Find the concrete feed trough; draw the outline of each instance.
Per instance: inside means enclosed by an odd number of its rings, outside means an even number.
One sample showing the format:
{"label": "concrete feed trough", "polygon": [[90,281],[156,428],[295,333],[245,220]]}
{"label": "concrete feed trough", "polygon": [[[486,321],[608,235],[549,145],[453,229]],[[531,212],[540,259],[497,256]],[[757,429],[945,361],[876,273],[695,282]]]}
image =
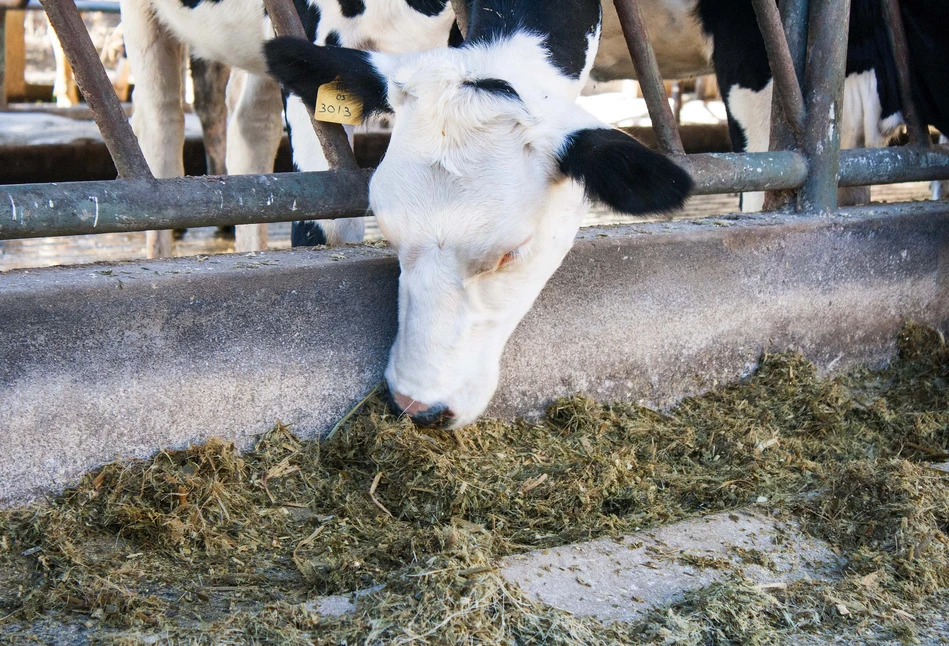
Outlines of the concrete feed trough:
{"label": "concrete feed trough", "polygon": [[[10,272],[0,275],[0,306],[4,332],[0,340],[0,502],[8,506],[66,486],[90,468],[119,457],[146,456],[163,447],[179,447],[217,435],[246,446],[279,419],[304,436],[324,432],[380,379],[395,330],[398,265],[390,249],[354,247],[335,250],[309,250]],[[945,202],[846,210],[830,218],[764,215],[587,230],[513,337],[505,354],[501,385],[489,415],[534,414],[555,396],[581,391],[603,398],[630,398],[660,405],[746,375],[764,349],[800,349],[825,370],[840,370],[862,363],[880,364],[893,355],[895,332],[907,318],[943,328],[949,320],[947,266],[949,211]]]}

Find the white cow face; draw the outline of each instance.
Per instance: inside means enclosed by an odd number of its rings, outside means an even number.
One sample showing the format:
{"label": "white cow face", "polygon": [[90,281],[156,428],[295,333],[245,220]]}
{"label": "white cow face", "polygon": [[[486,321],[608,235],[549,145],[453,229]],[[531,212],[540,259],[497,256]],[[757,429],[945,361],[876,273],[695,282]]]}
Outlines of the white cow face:
{"label": "white cow face", "polygon": [[521,34],[500,42],[393,57],[347,50],[318,48],[301,41],[276,40],[266,47],[272,74],[312,105],[317,86],[339,75],[344,85],[361,96],[368,110],[392,110],[396,117],[390,145],[370,184],[370,202],[383,233],[397,251],[402,271],[399,290],[399,329],[385,374],[394,404],[419,423],[461,425],[474,421],[489,404],[498,383],[500,359],[506,342],[571,247],[590,197],[630,214],[678,208],[693,184],[684,170],[620,132],[609,128],[574,104],[580,81],[566,78],[550,65],[539,38]]}

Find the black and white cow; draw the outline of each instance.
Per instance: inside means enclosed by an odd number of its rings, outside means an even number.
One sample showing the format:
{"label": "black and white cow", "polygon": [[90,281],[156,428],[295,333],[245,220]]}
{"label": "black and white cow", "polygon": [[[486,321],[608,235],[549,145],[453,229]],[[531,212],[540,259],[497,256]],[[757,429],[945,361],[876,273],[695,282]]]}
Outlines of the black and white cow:
{"label": "black and white cow", "polygon": [[[695,34],[694,25],[700,25],[726,105],[733,148],[737,151],[767,151],[769,142],[771,118],[772,78],[763,39],[750,0],[647,0],[646,4],[663,4],[668,15],[663,20],[689,26],[683,33]],[[881,0],[851,0],[850,25],[840,137],[842,148],[883,147],[903,124],[902,103]],[[909,47],[912,90],[922,119],[944,133],[949,132],[949,4],[944,0],[901,0],[900,4]],[[763,201],[762,192],[744,195],[743,211],[759,211]],[[696,75],[703,73],[708,67],[694,57],[688,60],[696,67],[678,71]],[[653,31],[647,12],[647,28]],[[686,48],[690,51],[701,51],[698,47]]]}
{"label": "black and white cow", "polygon": [[486,408],[497,386],[501,354],[508,339],[572,245],[591,198],[632,215],[680,207],[693,182],[677,165],[596,119],[575,104],[592,66],[601,27],[600,0],[473,0],[467,40],[461,46],[400,55],[317,46],[302,40],[282,38],[266,44],[270,72],[312,108],[319,86],[339,77],[345,87],[361,98],[367,112],[394,112],[394,127],[388,151],[371,180],[370,201],[383,232],[398,253],[402,272],[399,287],[399,328],[385,375],[396,406],[421,424],[462,424],[471,422]]}
{"label": "black and white cow", "polygon": [[[183,176],[184,124],[181,81],[182,44],[187,44],[196,57],[225,64],[247,73],[234,73],[228,91],[233,111],[227,132],[226,167],[229,174],[255,174],[271,172],[283,129],[281,118],[282,97],[279,86],[267,76],[262,44],[274,34],[261,0],[120,0],[127,52],[136,83],[132,124],[153,174],[159,177]],[[446,46],[455,17],[447,0],[294,0],[308,35],[315,43],[380,51],[395,54]],[[289,97],[286,106],[286,121],[290,130],[294,164],[298,170],[324,170],[328,167],[300,99]],[[332,244],[363,241],[363,220],[323,221],[320,228],[297,226],[297,244],[327,242]],[[254,250],[266,246],[266,225],[249,225],[237,228],[237,250]],[[149,245],[151,255],[170,255],[171,233],[150,234]]]}

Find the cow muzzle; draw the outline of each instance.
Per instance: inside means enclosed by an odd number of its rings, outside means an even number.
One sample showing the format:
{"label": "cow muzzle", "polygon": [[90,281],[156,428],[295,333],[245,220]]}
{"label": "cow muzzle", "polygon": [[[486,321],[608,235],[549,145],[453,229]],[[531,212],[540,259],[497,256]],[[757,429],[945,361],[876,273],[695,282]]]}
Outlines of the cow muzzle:
{"label": "cow muzzle", "polygon": [[449,408],[443,404],[428,405],[417,401],[412,398],[396,392],[387,382],[387,390],[391,407],[400,414],[408,415],[417,426],[427,428],[439,428],[448,426],[454,421],[455,416]]}

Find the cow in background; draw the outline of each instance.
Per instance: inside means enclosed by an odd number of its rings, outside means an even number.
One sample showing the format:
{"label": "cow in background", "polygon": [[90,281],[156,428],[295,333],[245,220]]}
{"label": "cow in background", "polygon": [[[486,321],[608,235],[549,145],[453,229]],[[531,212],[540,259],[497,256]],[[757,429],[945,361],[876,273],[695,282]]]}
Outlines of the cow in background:
{"label": "cow in background", "polygon": [[[768,151],[770,136],[772,88],[771,73],[763,38],[750,0],[646,0],[644,6],[661,5],[669,15],[662,19],[666,22],[700,27],[704,39],[683,50],[701,52],[698,46],[705,42],[727,109],[730,135],[734,151]],[[904,124],[898,81],[881,0],[851,0],[850,24],[840,138],[842,148],[884,147]],[[949,132],[949,11],[945,3],[928,0],[901,0],[900,6],[909,46],[912,92],[922,120],[944,133]],[[763,203],[764,193],[746,193],[741,205],[744,211],[759,211]],[[704,73],[707,67],[699,59],[691,71],[680,65],[677,72],[692,76]],[[648,11],[644,11],[650,34],[660,33]],[[694,29],[690,26],[686,31],[694,41]]]}
{"label": "cow in background", "polygon": [[[182,44],[188,44],[194,57],[227,65],[246,74],[234,74],[228,92],[233,108],[227,130],[226,167],[229,174],[258,174],[271,172],[283,129],[281,110],[285,105],[278,85],[267,76],[262,43],[274,34],[261,0],[120,0],[127,53],[136,82],[132,126],[155,177],[183,176],[184,117],[181,82]],[[309,39],[320,44],[402,53],[447,45],[454,18],[447,0],[294,0]],[[301,102],[290,97],[285,106],[295,169],[306,171],[326,170],[327,165]],[[294,226],[294,244],[359,242],[363,239],[364,225],[361,219],[322,222],[318,225],[299,223]],[[266,246],[266,225],[238,226],[236,245],[239,251],[260,249]],[[171,255],[171,232],[148,232],[149,256]]]}

